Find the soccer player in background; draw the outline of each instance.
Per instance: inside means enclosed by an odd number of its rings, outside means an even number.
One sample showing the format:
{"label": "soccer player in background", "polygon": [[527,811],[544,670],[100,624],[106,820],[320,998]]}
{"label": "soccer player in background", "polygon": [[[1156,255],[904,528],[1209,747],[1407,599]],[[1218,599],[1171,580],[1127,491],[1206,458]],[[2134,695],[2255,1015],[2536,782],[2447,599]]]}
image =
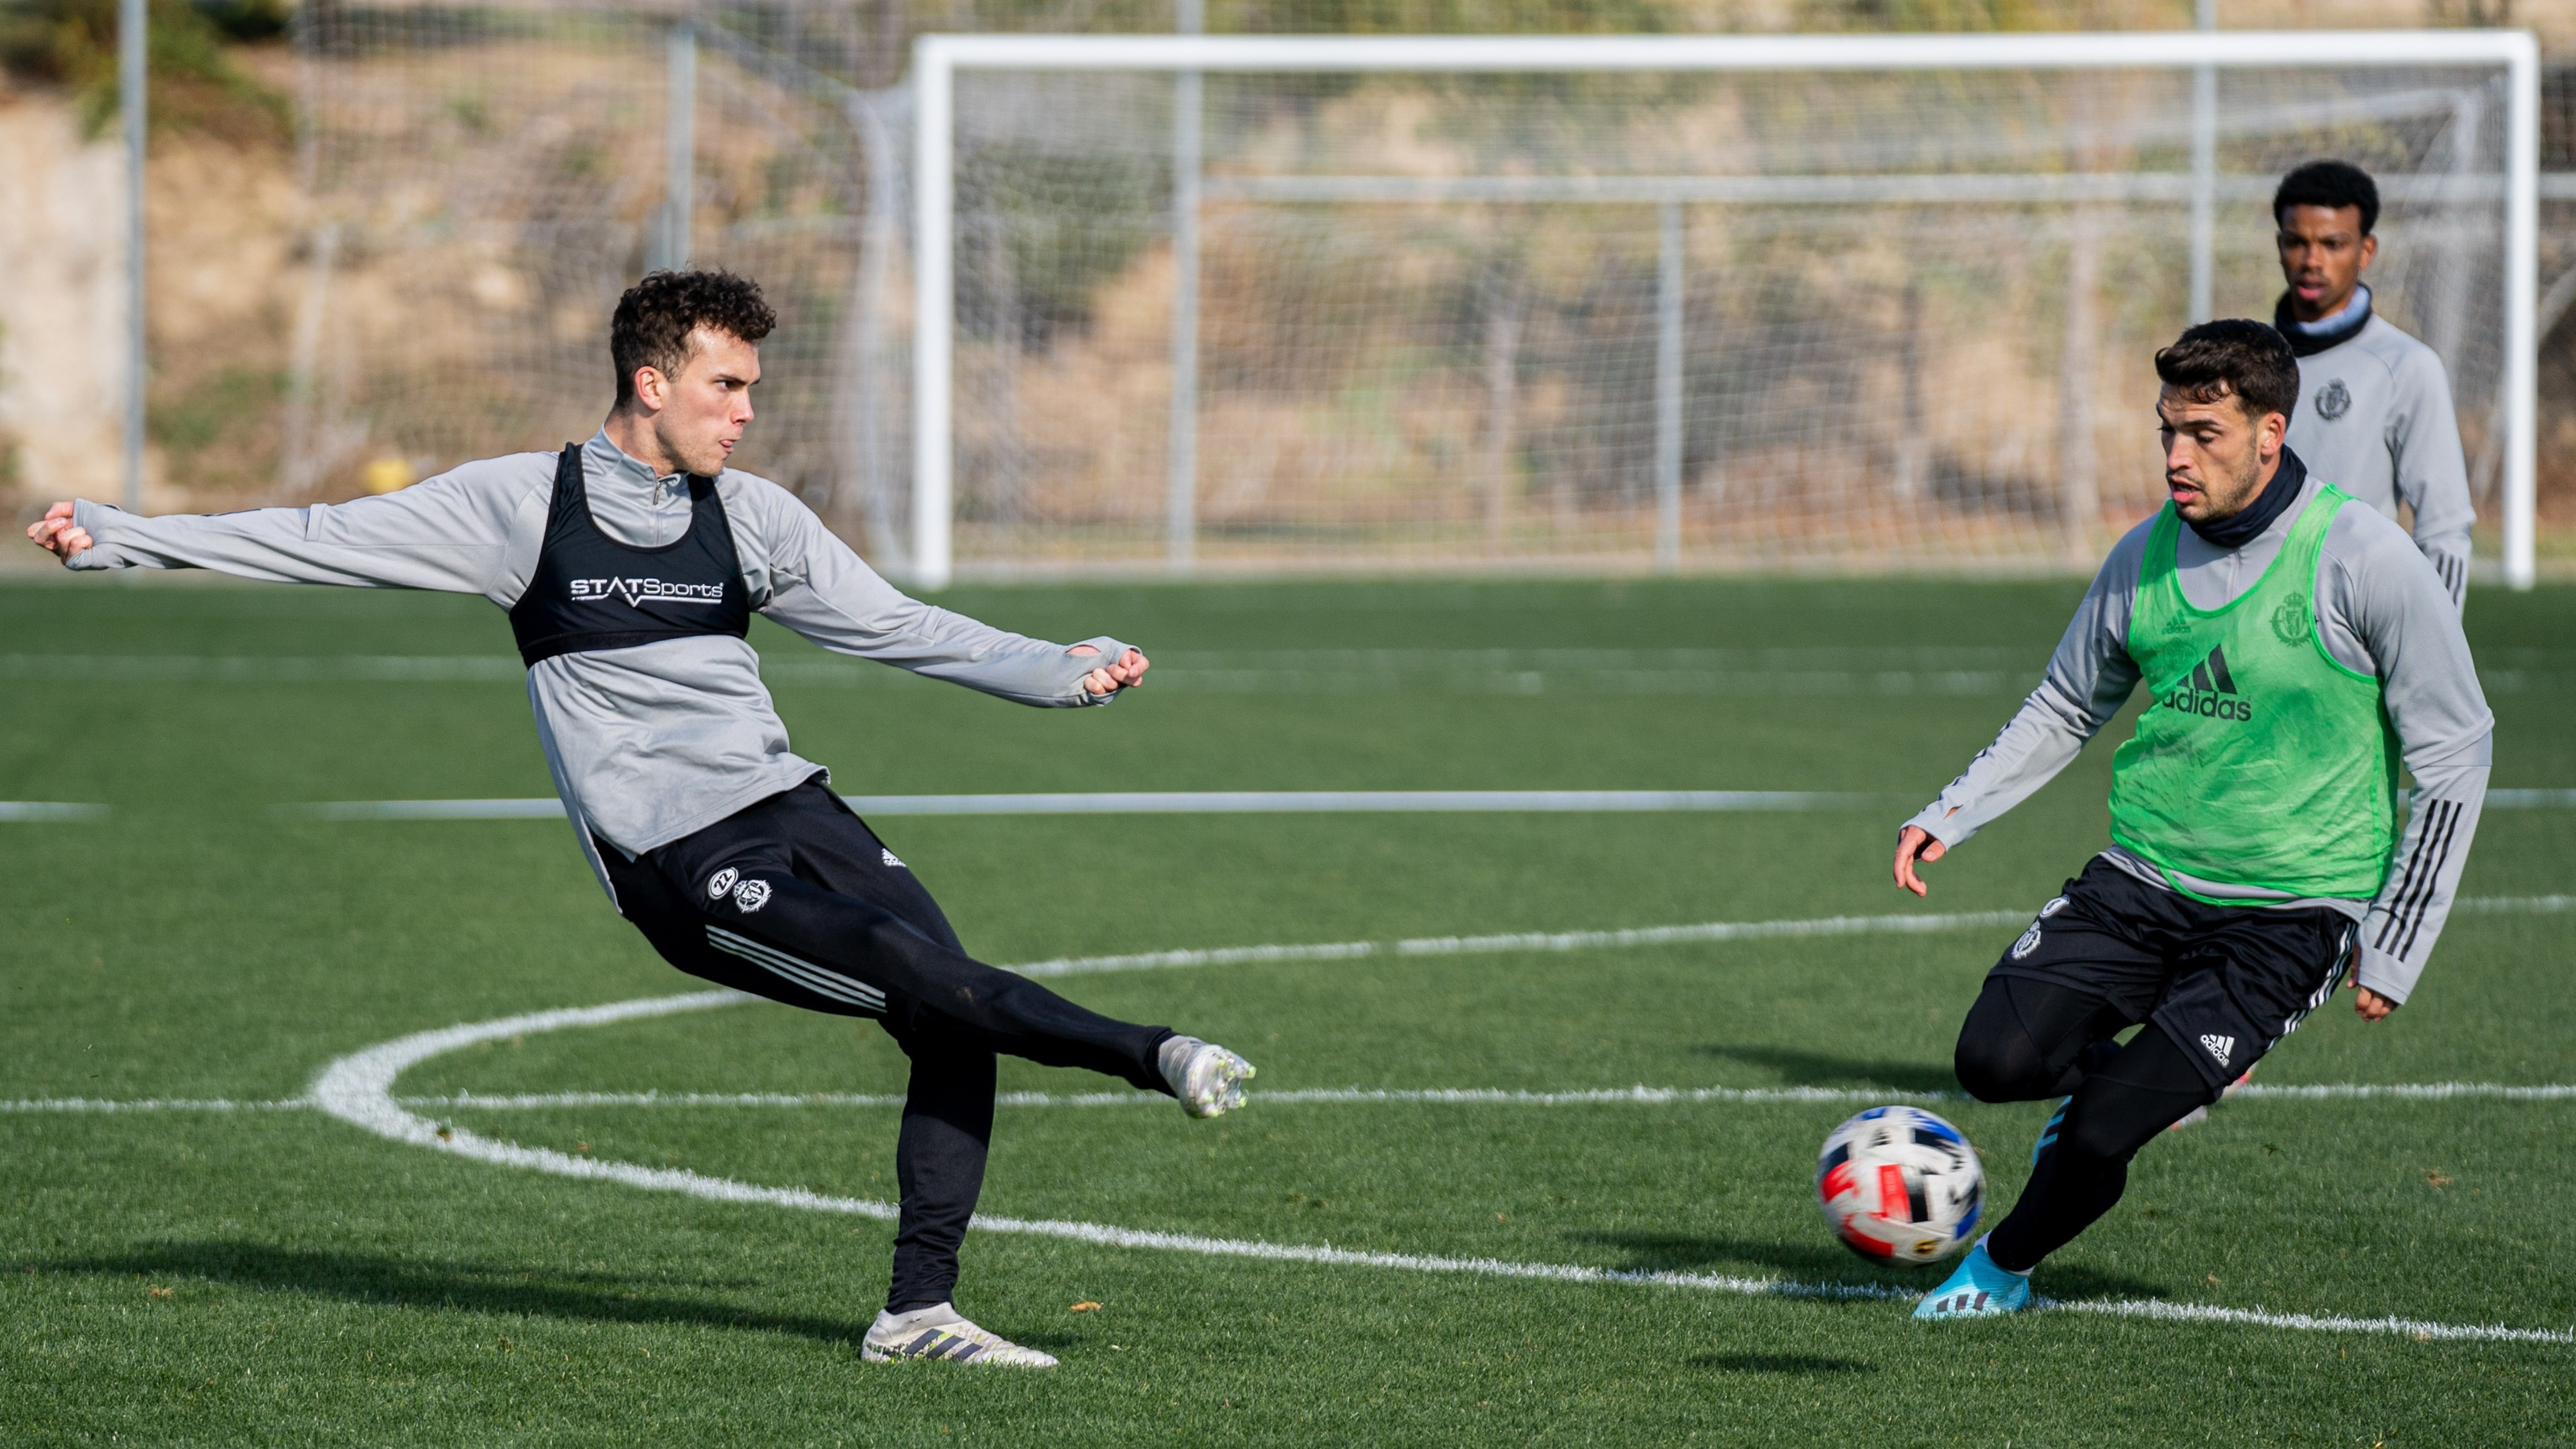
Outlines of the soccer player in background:
{"label": "soccer player in background", "polygon": [[[2145,682],[2152,698],[2112,762],[2111,841],[2006,950],[1968,1013],[1955,1053],[1961,1085],[1987,1103],[2067,1097],[2044,1130],[2021,1199],[1915,1314],[1939,1320],[2014,1312],[2030,1302],[2029,1272],[2119,1200],[2131,1156],[2164,1129],[2215,1098],[2353,974],[2360,1017],[2378,1022],[2408,999],[2443,928],[2478,820],[2489,773],[2492,721],[2445,581],[2393,522],[2311,473],[2282,439],[2300,397],[2297,358],[2272,327],[2234,319],[2193,327],[2156,357],[2169,504],[2113,547],[2058,645],[2043,681],[1988,748],[1900,833],[1892,868],[1899,887],[1924,895],[1918,866],[1936,860],[2052,779]],[[2418,788],[2401,840],[2393,829],[2400,758]]]}
{"label": "soccer player in background", "polygon": [[2289,172],[2276,190],[2273,212],[2285,287],[2273,321],[2299,358],[2300,399],[2290,415],[2288,442],[2315,475],[2394,520],[2401,497],[2412,512],[2413,539],[2440,576],[2456,610],[2463,603],[2475,514],[2446,370],[2435,351],[2374,313],[2370,289],[2359,280],[2376,255],[2379,200],[2374,181],[2355,165],[2317,160]]}
{"label": "soccer player in background", "polygon": [[817,1012],[877,1018],[912,1061],[896,1156],[900,1201],[890,1292],[863,1342],[863,1357],[1051,1367],[1055,1359],[977,1327],[953,1307],[959,1247],[981,1189],[995,1104],[996,1052],[1096,1071],[1177,1096],[1190,1116],[1212,1117],[1239,1104],[1252,1067],[1230,1051],[1169,1030],[1103,1018],[1027,979],[972,960],[927,890],[827,785],[828,771],[793,754],[745,636],[754,609],[827,649],[896,665],[1033,706],[1103,705],[1144,679],[1142,653],[1105,636],[1068,647],[1011,634],[906,597],[888,585],[783,487],[725,465],[751,418],[759,346],[776,321],[754,283],[719,271],[651,273],[619,300],[610,337],[617,398],[602,428],[582,445],[473,462],[389,495],[333,505],[145,518],[89,501],[55,504],[29,534],[74,569],[201,567],[255,579],[480,593],[510,613],[543,751],[583,851],[614,904],[675,967],[722,984]]}

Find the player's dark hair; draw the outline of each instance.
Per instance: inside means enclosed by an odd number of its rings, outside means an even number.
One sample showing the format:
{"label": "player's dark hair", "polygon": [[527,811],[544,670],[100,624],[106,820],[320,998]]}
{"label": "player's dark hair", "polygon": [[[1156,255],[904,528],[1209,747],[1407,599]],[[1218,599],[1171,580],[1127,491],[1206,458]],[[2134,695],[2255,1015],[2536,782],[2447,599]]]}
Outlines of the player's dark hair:
{"label": "player's dark hair", "polygon": [[700,325],[758,345],[777,323],[756,282],[721,270],[651,271],[622,295],[613,316],[610,344],[616,374],[616,401],[620,406],[633,399],[633,378],[637,369],[648,366],[675,378],[689,359],[691,334]]}
{"label": "player's dark hair", "polygon": [[2360,215],[2360,233],[2366,237],[2372,233],[2380,208],[2379,194],[2372,178],[2359,167],[2339,160],[2323,160],[2303,164],[2286,175],[2276,189],[2272,211],[2278,226],[2285,209],[2294,206],[2316,206],[2331,209],[2357,207]]}
{"label": "player's dark hair", "polygon": [[2258,420],[2268,413],[2292,414],[2299,394],[2298,360],[2286,339],[2269,325],[2243,318],[2211,321],[2186,329],[2174,344],[2156,353],[2154,361],[2159,379],[2192,402],[2205,404],[2233,394],[2248,417]]}

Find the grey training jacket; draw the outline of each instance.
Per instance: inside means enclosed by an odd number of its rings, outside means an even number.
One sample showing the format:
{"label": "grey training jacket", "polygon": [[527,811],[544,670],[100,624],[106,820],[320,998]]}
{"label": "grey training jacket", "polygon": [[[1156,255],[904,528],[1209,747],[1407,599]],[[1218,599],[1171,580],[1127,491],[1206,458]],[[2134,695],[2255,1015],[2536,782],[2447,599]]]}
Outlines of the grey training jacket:
{"label": "grey training jacket", "polygon": [[2286,440],[2315,474],[2394,520],[2401,497],[2412,512],[2415,544],[2435,566],[2456,609],[2463,603],[2475,513],[2446,370],[2431,348],[2375,315],[2347,340],[2300,358],[2301,393]]}
{"label": "grey training jacket", "polygon": [[[829,772],[793,753],[748,641],[716,634],[545,658],[528,672],[528,691],[546,759],[587,854],[590,832],[632,856],[688,835],[762,799]],[[538,562],[558,454],[527,453],[473,462],[391,494],[343,503],[220,514],[142,517],[83,499],[73,519],[95,542],[68,561],[72,569],[200,567],[261,580],[479,593],[505,610],[516,604]],[[1069,655],[1067,646],[1022,637],[907,597],[885,582],[785,488],[730,468],[716,480],[753,608],[818,645],[1037,706],[1084,706],[1116,697],[1088,695],[1080,681],[1106,658]],[[658,476],[610,443],[603,430],[582,448],[591,514],[601,531],[627,546],[658,547],[680,539],[692,519],[685,477]],[[1103,637],[1088,641],[1113,660],[1127,646]]]}
{"label": "grey training jacket", "polygon": [[[2493,725],[2451,597],[2425,557],[2394,523],[2369,507],[2347,505],[2337,513],[2323,541],[2313,596],[2326,647],[2346,667],[2376,675],[2417,794],[2386,883],[2374,901],[2305,900],[2185,877],[2180,883],[2201,896],[2279,907],[2328,907],[2361,921],[2360,984],[2398,1003],[2411,993],[2446,921],[2479,819],[2490,771]],[[2151,519],[2130,530],[2111,551],[2061,639],[2042,682],[1993,742],[1910,823],[1954,848],[2051,780],[2121,710],[2141,676],[2125,645]],[[2212,545],[2186,525],[2177,531],[2177,574],[2186,600],[2203,610],[2220,608],[2258,583],[2325,480],[2313,467],[2299,497],[2253,540],[2233,551]],[[2159,888],[2173,888],[2159,868],[2114,845],[2103,858]]]}

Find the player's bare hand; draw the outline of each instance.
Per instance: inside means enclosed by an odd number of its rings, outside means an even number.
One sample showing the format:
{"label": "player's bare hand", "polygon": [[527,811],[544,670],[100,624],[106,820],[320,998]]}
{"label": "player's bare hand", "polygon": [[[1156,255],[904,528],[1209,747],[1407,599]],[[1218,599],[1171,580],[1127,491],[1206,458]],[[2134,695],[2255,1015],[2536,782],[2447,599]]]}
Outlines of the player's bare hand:
{"label": "player's bare hand", "polygon": [[[1151,663],[1140,651],[1130,647],[1112,664],[1091,670],[1084,678],[1083,685],[1088,693],[1096,696],[1107,695],[1120,689],[1139,686]],[[1087,644],[1076,646],[1068,652],[1076,656],[1093,656],[1100,652],[1096,647]]]}
{"label": "player's bare hand", "polygon": [[1928,887],[1916,872],[1917,863],[1929,864],[1943,857],[1948,847],[1920,827],[1909,825],[1901,830],[1894,858],[1893,873],[1896,884],[1920,897],[1928,895]]}
{"label": "player's bare hand", "polygon": [[65,560],[92,546],[94,541],[88,533],[73,522],[74,504],[67,500],[52,505],[41,520],[29,526],[27,532],[30,539]]}
{"label": "player's bare hand", "polygon": [[2375,1022],[2382,1020],[2396,1009],[2397,1003],[2355,982],[2356,1012],[2364,1021]]}

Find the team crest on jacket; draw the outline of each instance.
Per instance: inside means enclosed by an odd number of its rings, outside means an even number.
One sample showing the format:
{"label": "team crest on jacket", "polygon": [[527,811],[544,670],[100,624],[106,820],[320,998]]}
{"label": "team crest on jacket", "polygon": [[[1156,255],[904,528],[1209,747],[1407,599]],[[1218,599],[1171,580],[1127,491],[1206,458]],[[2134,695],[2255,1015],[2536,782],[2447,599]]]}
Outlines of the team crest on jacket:
{"label": "team crest on jacket", "polygon": [[711,900],[722,899],[734,886],[739,878],[739,871],[735,868],[729,866],[719,870],[710,879],[707,886],[707,893]]}
{"label": "team crest on jacket", "polygon": [[2295,646],[2304,641],[2312,627],[2308,600],[2304,594],[2293,593],[2283,600],[2272,612],[2268,622],[2277,639],[2284,645]]}
{"label": "team crest on jacket", "polygon": [[2043,932],[2039,924],[2033,923],[2010,948],[2010,959],[2017,961],[2024,960],[2036,950],[2042,938]]}
{"label": "team crest on jacket", "polygon": [[769,902],[773,889],[768,882],[757,879],[747,879],[739,882],[733,889],[733,899],[737,909],[746,914],[757,912]]}
{"label": "team crest on jacket", "polygon": [[2332,379],[2316,393],[2315,404],[2318,414],[2328,422],[2336,421],[2348,413],[2353,399],[2342,379]]}

